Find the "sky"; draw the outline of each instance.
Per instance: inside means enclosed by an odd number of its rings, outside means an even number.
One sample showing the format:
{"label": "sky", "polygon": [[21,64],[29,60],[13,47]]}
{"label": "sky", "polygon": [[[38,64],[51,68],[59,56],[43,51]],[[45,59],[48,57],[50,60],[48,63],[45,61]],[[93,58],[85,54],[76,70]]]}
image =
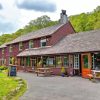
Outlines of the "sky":
{"label": "sky", "polygon": [[15,32],[19,29],[22,28],[26,25],[32,20],[36,19],[36,18],[44,15],[48,15],[51,19],[52,20],[58,20],[60,18],[60,14],[62,9],[66,10],[66,12],[68,16],[78,14],[85,12],[90,12],[98,6],[100,6],[100,0],[0,0],[0,35],[7,33],[11,33]]}

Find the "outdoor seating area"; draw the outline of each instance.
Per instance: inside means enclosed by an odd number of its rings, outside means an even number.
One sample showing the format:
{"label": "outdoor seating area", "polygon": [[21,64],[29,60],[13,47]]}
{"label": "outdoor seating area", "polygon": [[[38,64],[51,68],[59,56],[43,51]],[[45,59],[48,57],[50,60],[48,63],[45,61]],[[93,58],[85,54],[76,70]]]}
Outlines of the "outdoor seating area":
{"label": "outdoor seating area", "polygon": [[93,78],[98,79],[100,79],[100,70],[92,70],[92,72]]}
{"label": "outdoor seating area", "polygon": [[92,82],[97,82],[95,81],[100,80],[100,70],[91,70],[91,72],[92,73],[88,74],[87,75]]}
{"label": "outdoor seating area", "polygon": [[39,74],[43,74],[45,76],[49,76],[53,73],[52,72],[50,68],[36,68],[38,69],[34,72],[38,75],[36,76],[39,76]]}

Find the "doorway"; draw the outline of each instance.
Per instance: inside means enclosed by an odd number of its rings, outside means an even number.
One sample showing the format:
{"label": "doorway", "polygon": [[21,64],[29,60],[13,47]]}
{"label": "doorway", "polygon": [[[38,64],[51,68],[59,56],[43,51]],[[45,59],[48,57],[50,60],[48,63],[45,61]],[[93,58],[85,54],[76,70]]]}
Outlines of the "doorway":
{"label": "doorway", "polygon": [[34,69],[36,69],[37,64],[36,59],[37,58],[32,58],[31,61],[31,67]]}
{"label": "doorway", "polygon": [[86,54],[81,54],[81,58],[82,70],[82,77],[84,78],[88,78],[88,74],[92,73],[91,72],[92,62],[92,58],[90,53],[84,53]]}

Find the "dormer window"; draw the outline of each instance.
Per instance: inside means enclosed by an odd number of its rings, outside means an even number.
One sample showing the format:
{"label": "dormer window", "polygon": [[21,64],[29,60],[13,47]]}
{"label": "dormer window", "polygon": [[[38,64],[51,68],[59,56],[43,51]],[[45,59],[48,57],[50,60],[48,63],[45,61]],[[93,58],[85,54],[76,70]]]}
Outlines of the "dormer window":
{"label": "dormer window", "polygon": [[4,48],[2,48],[2,54],[4,54]]}
{"label": "dormer window", "polygon": [[41,47],[45,47],[46,45],[46,39],[41,39],[40,44]]}
{"label": "dormer window", "polygon": [[9,48],[9,52],[12,52],[12,45],[10,45]]}
{"label": "dormer window", "polygon": [[33,40],[30,40],[29,43],[29,49],[32,48],[33,48]]}
{"label": "dormer window", "polygon": [[19,50],[20,52],[23,48],[22,42],[20,42],[19,45]]}

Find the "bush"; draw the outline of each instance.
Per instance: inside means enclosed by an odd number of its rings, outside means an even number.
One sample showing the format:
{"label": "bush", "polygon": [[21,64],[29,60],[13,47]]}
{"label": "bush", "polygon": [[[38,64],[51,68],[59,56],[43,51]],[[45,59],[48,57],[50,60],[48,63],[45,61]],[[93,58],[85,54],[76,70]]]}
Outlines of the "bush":
{"label": "bush", "polygon": [[65,68],[63,66],[61,69],[61,73],[65,74]]}
{"label": "bush", "polygon": [[0,66],[0,70],[3,71],[1,70],[6,70],[8,68],[5,66]]}

